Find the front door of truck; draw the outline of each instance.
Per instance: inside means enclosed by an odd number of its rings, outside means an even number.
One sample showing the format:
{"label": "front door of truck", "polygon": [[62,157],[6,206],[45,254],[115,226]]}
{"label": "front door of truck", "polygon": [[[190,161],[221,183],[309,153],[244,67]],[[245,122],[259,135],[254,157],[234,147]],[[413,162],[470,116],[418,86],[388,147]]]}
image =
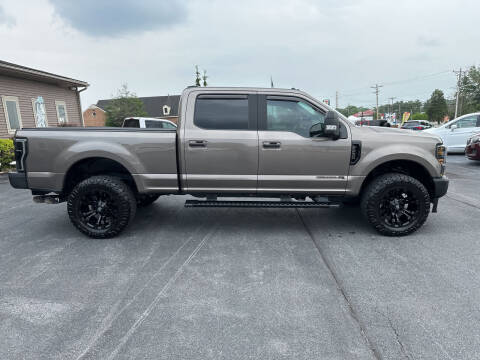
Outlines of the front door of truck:
{"label": "front door of truck", "polygon": [[255,92],[229,93],[213,93],[204,94],[193,92],[188,99],[186,125],[183,144],[185,157],[186,190],[193,192],[210,192],[255,193],[257,186],[258,154],[257,109],[257,101]]}
{"label": "front door of truck", "polygon": [[295,193],[320,194],[334,194],[343,195],[346,187],[351,151],[351,141],[346,126],[342,124],[341,138],[336,140],[326,137],[310,137],[310,127],[317,123],[323,123],[326,112],[301,97],[268,96],[259,95],[259,156],[258,193]]}

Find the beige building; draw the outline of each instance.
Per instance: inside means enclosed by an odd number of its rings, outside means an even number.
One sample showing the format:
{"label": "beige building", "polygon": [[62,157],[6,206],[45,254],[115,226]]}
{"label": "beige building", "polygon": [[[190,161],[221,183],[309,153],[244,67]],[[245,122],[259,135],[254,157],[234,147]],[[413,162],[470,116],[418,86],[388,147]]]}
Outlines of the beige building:
{"label": "beige building", "polygon": [[86,82],[82,81],[6,62],[0,60],[0,138],[12,137],[17,129],[22,128],[64,126],[83,126],[80,96],[80,92],[84,90],[90,85]]}

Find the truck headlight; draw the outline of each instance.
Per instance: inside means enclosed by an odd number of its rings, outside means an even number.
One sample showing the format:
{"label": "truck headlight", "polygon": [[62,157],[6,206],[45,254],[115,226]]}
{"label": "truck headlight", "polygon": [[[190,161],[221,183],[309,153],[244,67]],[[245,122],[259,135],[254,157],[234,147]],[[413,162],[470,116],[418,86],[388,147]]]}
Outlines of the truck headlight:
{"label": "truck headlight", "polygon": [[446,157],[447,153],[446,148],[443,144],[437,144],[436,147],[435,151],[435,155],[437,159],[441,166],[441,175],[443,176],[445,172],[446,162]]}

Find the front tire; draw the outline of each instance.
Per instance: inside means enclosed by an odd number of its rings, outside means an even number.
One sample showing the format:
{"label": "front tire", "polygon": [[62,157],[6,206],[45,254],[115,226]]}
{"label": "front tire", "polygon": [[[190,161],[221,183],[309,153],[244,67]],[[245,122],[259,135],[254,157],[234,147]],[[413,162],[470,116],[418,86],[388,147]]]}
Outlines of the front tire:
{"label": "front tire", "polygon": [[132,191],[129,186],[119,179],[111,176],[93,176],[83,181],[76,185],[68,197],[67,204],[68,213],[71,221],[76,228],[88,236],[94,238],[110,238],[115,236],[122,232],[133,218],[136,211],[136,200]]}
{"label": "front tire", "polygon": [[363,214],[369,222],[379,233],[389,236],[403,236],[414,232],[420,228],[425,222],[428,216],[430,209],[430,197],[427,189],[421,182],[410,176],[398,173],[387,173],[373,180],[367,187],[362,195],[361,208]]}

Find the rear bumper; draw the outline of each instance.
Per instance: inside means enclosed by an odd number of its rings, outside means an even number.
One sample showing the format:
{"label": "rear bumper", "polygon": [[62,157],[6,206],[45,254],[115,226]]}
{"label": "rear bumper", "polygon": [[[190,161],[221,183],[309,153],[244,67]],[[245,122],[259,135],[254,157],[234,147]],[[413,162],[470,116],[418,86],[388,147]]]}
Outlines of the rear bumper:
{"label": "rear bumper", "polygon": [[12,173],[8,173],[9,181],[12,187],[18,189],[28,189],[28,184],[26,174],[24,173],[10,172]]}
{"label": "rear bumper", "polygon": [[443,196],[447,193],[449,183],[449,179],[445,176],[434,178],[433,177],[434,189],[434,198],[439,198]]}

